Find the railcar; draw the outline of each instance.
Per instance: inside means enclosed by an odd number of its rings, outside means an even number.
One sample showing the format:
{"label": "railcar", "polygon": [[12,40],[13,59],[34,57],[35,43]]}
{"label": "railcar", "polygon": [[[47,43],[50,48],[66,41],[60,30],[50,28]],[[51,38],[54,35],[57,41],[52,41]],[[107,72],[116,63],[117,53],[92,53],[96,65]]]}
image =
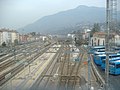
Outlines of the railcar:
{"label": "railcar", "polygon": [[109,66],[109,73],[113,75],[119,75],[120,73],[120,60],[116,60],[118,61],[110,61]]}
{"label": "railcar", "polygon": [[[105,63],[106,59],[104,59],[103,61],[102,59],[101,69],[104,70],[105,70],[106,65],[106,61]],[[120,56],[118,54],[118,57],[112,58],[109,59],[109,63],[111,61],[115,61],[120,60]]]}
{"label": "railcar", "polygon": [[103,51],[101,50],[105,51],[105,46],[95,46],[90,48],[90,52],[93,53],[96,51]]}
{"label": "railcar", "polygon": [[[105,58],[106,60],[106,54],[101,54],[103,55],[96,55],[94,58],[94,62],[98,65],[102,65],[102,62]],[[120,57],[120,53],[115,53],[117,54],[110,54],[109,56],[110,60],[111,58],[115,58]]]}

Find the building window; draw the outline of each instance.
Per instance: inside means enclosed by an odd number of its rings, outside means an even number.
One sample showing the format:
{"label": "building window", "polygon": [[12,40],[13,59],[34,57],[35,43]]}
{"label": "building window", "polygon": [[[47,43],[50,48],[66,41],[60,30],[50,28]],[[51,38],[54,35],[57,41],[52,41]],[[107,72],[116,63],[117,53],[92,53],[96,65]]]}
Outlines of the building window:
{"label": "building window", "polygon": [[96,38],[95,39],[96,41]]}
{"label": "building window", "polygon": [[96,42],[95,41],[94,46],[96,46]]}
{"label": "building window", "polygon": [[98,38],[98,47],[100,44],[100,40]]}
{"label": "building window", "polygon": [[92,47],[93,45],[93,38],[92,40]]}
{"label": "building window", "polygon": [[103,41],[103,47],[104,45],[104,39]]}

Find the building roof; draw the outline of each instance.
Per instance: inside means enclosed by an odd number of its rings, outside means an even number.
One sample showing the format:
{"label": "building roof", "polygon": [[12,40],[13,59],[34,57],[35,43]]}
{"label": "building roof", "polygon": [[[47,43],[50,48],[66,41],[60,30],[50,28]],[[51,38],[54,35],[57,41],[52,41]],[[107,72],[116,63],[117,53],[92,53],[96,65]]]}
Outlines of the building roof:
{"label": "building roof", "polygon": [[104,32],[95,32],[94,35],[106,35],[106,33]]}
{"label": "building roof", "polygon": [[[104,37],[108,34],[104,32],[95,32],[93,35],[93,37],[95,37],[106,38]],[[111,38],[115,36],[116,35],[118,34],[114,33],[110,33],[110,36],[109,37]]]}
{"label": "building roof", "polygon": [[1,30],[0,28],[0,32],[12,32],[19,33],[15,30],[12,30],[4,28],[2,28]]}

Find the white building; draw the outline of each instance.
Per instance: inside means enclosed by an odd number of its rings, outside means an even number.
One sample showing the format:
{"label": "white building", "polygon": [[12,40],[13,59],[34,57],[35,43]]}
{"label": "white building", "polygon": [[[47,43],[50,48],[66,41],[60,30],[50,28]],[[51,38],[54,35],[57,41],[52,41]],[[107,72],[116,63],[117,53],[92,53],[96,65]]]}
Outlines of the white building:
{"label": "white building", "polygon": [[[105,39],[106,33],[104,32],[98,32],[94,33],[93,37],[91,39],[91,46],[94,46],[105,45]],[[111,33],[109,37],[110,41],[109,40],[110,44],[115,45],[120,45],[120,36],[114,33]]]}
{"label": "white building", "polygon": [[94,33],[93,37],[91,39],[91,44],[90,42],[91,46],[96,46],[105,45],[105,35],[107,35],[103,32],[97,32],[95,33]]}
{"label": "white building", "polygon": [[120,46],[120,36],[119,35],[115,35],[115,39],[113,40],[115,40],[115,44]]}
{"label": "white building", "polygon": [[19,42],[19,34],[15,31],[7,29],[3,29],[5,28],[1,29],[0,30],[0,46],[4,41],[6,44],[10,43],[14,43],[14,41],[16,38]]}
{"label": "white building", "polygon": [[85,32],[85,39],[88,38],[90,38],[90,34],[91,30],[90,29],[86,29],[84,30]]}
{"label": "white building", "polygon": [[41,39],[43,41],[49,40],[48,39],[48,37],[44,35],[42,35],[38,38]]}
{"label": "white building", "polygon": [[69,37],[73,39],[75,38],[75,34],[68,34],[67,37]]}
{"label": "white building", "polygon": [[0,44],[4,43],[2,42],[8,43],[10,41],[11,37],[10,32],[7,31],[9,30],[5,30],[4,29],[0,30]]}
{"label": "white building", "polygon": [[15,40],[18,40],[19,42],[19,35],[17,31],[9,31],[10,33],[10,38],[12,43],[14,43]]}

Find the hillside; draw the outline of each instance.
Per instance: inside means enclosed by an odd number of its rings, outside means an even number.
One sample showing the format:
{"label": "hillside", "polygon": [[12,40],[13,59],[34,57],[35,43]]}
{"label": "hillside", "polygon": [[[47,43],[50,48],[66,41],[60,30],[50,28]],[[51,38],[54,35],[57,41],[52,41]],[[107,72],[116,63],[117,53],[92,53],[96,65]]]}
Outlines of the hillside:
{"label": "hillside", "polygon": [[83,23],[83,25],[87,23],[92,24],[96,22],[101,23],[105,22],[105,8],[95,7],[91,7],[80,5],[82,6],[77,7],[77,8],[65,11],[60,12],[53,15],[46,16],[42,18],[41,18],[35,22],[26,26],[20,29],[24,29],[25,32],[31,32],[31,31],[43,33],[65,33],[70,32],[72,31],[72,27],[76,27],[74,26],[79,23],[80,24],[82,25]]}

